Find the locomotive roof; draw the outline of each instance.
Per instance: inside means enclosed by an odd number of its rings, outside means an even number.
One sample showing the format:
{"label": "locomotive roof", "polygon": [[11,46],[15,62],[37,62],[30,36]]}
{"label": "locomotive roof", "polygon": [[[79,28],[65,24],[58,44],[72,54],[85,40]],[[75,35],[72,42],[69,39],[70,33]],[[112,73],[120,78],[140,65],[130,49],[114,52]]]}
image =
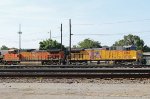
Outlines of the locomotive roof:
{"label": "locomotive roof", "polygon": [[56,52],[61,51],[61,49],[57,49],[45,50],[32,49],[23,49],[20,51],[25,52]]}
{"label": "locomotive roof", "polygon": [[88,49],[84,49],[87,50],[100,50],[104,48],[90,48]]}
{"label": "locomotive roof", "polygon": [[35,49],[21,49],[21,51],[26,51],[29,52],[37,50]]}
{"label": "locomotive roof", "polygon": [[[80,48],[73,48],[75,49],[71,49],[71,52],[83,51],[86,49]],[[69,50],[68,49],[68,51],[69,51]]]}
{"label": "locomotive roof", "polygon": [[49,50],[46,51],[50,52],[58,52],[62,50],[60,49],[53,49]]}

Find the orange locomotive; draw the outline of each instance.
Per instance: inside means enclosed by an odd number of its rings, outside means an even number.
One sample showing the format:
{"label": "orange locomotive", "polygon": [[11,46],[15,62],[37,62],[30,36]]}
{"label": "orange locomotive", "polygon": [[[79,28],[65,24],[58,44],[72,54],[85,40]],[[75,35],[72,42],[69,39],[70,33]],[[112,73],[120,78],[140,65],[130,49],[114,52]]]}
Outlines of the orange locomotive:
{"label": "orange locomotive", "polygon": [[41,62],[42,65],[48,65],[55,64],[59,64],[63,63],[64,59],[65,56],[63,51],[59,50],[43,51],[39,51],[33,50],[35,51],[21,51],[19,55],[17,51],[9,51],[8,53],[4,54],[3,61],[4,64],[18,64],[22,62]]}

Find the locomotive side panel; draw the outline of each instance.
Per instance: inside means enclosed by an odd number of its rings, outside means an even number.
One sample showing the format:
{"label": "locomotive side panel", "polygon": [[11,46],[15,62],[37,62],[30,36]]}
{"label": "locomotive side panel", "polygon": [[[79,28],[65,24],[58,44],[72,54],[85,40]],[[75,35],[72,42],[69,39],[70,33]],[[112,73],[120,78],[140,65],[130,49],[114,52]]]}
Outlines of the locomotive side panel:
{"label": "locomotive side panel", "polygon": [[23,52],[21,53],[22,57],[22,61],[38,61],[42,63],[43,64],[50,64],[48,65],[53,64],[60,64],[61,61],[64,61],[65,56],[63,51],[53,52],[42,51],[39,51],[35,52]]}
{"label": "locomotive side panel", "polygon": [[100,51],[101,55],[101,59],[104,60],[135,60],[139,58],[137,54],[137,51],[132,51],[134,50],[129,51],[115,50],[102,50]]}
{"label": "locomotive side panel", "polygon": [[72,53],[71,54],[71,60],[74,61],[78,61],[76,60],[80,61],[84,61],[89,60],[89,54],[85,49],[84,51],[80,51]]}
{"label": "locomotive side panel", "polygon": [[5,55],[4,53],[3,62],[2,60],[3,64],[7,64],[5,65],[9,64],[8,65],[12,64],[16,64],[20,63],[19,56],[18,54],[10,53],[6,53]]}
{"label": "locomotive side panel", "polygon": [[116,62],[120,64],[120,63],[129,62],[133,64],[141,59],[142,57],[141,58],[142,53],[141,51],[131,50],[128,51],[124,50],[112,50],[96,49],[87,49],[83,51],[79,51],[78,53],[71,53],[72,57],[71,56],[71,60],[78,62],[82,62],[95,61],[99,62],[100,61],[106,61],[106,62],[110,61],[116,63]]}
{"label": "locomotive side panel", "polygon": [[48,60],[48,55],[50,55],[46,52],[22,52],[21,55],[21,60],[24,61],[35,61]]}
{"label": "locomotive side panel", "polygon": [[12,54],[6,53],[4,56],[4,60],[7,61],[19,61],[19,55],[17,54],[10,53]]}

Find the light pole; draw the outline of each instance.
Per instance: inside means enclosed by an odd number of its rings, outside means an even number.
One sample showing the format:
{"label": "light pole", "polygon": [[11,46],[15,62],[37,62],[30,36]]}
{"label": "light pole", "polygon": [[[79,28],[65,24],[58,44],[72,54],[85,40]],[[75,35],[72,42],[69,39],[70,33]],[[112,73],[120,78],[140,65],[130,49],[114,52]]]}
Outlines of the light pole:
{"label": "light pole", "polygon": [[21,46],[21,33],[22,35],[21,28],[21,24],[19,24],[19,33],[18,31],[19,37],[19,48],[18,52],[19,56],[19,60],[20,60],[20,56]]}

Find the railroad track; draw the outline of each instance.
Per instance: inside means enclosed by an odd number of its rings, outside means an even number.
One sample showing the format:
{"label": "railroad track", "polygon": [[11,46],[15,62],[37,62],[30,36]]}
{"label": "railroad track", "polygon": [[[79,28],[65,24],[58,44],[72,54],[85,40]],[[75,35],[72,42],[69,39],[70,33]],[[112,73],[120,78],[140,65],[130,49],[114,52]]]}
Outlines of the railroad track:
{"label": "railroad track", "polygon": [[3,77],[88,77],[105,78],[136,78],[149,78],[150,76],[150,68],[72,68],[68,67],[70,68],[1,68],[0,71],[0,76]]}
{"label": "railroad track", "polygon": [[128,66],[122,65],[0,65],[0,69],[7,68],[134,68],[132,67],[137,68],[150,68],[150,65],[133,65],[135,66],[131,65],[126,65]]}

